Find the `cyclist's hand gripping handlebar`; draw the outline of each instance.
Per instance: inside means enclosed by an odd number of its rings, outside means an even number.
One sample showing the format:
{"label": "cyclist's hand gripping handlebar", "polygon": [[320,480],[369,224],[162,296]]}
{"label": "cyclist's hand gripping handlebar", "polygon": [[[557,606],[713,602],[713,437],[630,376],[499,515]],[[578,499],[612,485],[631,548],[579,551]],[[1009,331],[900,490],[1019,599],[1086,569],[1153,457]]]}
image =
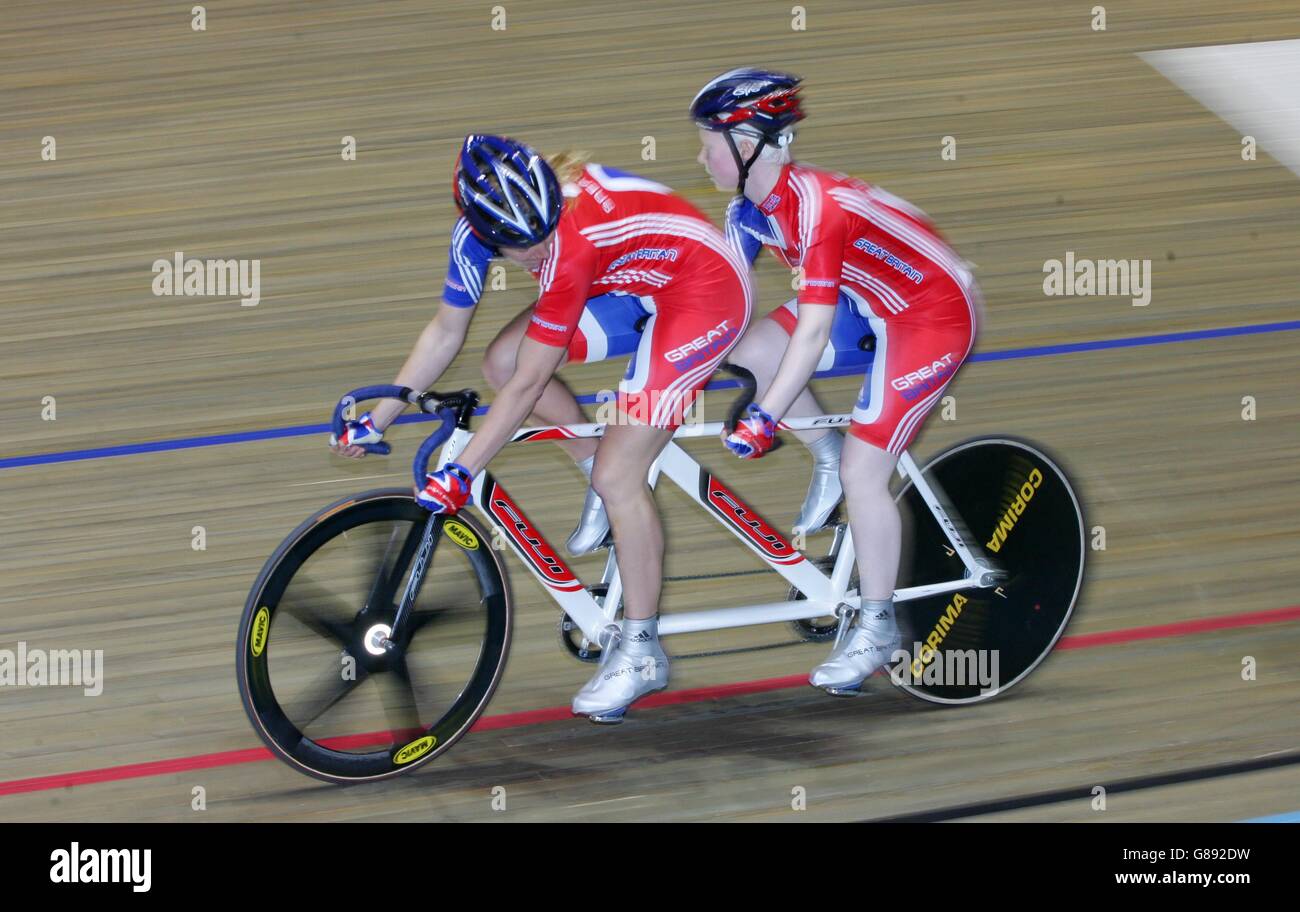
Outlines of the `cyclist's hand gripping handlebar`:
{"label": "cyclist's hand gripping handlebar", "polygon": [[[734,433],[738,424],[742,418],[746,417],[749,406],[756,400],[756,379],[750,371],[743,367],[729,363],[722,364],[721,370],[737,378],[741,384],[741,392],[730,408],[725,426],[724,439],[729,435]],[[782,445],[782,439],[776,438],[767,452],[777,449]]]}
{"label": "cyclist's hand gripping handlebar", "polygon": [[[370,399],[393,398],[416,406],[424,413],[437,415],[441,420],[439,426],[422,444],[415,457],[413,468],[416,487],[424,487],[428,460],[446,441],[457,426],[468,426],[468,421],[478,403],[478,393],[468,389],[449,394],[433,392],[420,392],[408,387],[392,385],[376,385],[353,390],[340,399],[333,412],[331,426],[335,440],[345,431],[344,412],[359,403]],[[359,444],[368,452],[386,456],[392,451],[388,443]]]}

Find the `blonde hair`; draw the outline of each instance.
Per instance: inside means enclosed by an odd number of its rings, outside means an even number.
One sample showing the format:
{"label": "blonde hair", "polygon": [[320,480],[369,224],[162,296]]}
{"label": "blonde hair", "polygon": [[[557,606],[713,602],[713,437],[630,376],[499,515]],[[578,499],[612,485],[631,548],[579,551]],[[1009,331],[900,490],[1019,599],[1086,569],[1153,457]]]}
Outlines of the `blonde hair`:
{"label": "blonde hair", "polygon": [[565,150],[548,157],[547,161],[555,174],[557,180],[560,185],[575,183],[590,160],[590,154],[584,151],[572,150]]}
{"label": "blonde hair", "polygon": [[[795,138],[794,131],[787,128],[763,146],[759,156],[760,161],[785,165],[793,160],[791,146]],[[762,137],[752,130],[739,127],[733,131],[738,136],[749,140],[756,145]]]}

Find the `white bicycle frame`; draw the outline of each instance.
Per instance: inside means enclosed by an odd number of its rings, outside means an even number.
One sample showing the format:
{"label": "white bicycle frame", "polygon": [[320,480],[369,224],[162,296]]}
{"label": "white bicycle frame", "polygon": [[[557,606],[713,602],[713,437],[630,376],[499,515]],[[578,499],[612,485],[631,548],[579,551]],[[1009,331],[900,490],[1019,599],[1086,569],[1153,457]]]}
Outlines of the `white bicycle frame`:
{"label": "white bicycle frame", "polygon": [[[674,442],[681,438],[721,435],[723,422],[680,426],[649,470],[648,483],[653,490],[661,477],[667,477],[793,586],[806,599],[678,612],[660,617],[660,636],[815,618],[834,614],[842,607],[859,609],[860,595],[848,587],[855,561],[851,532],[846,527],[829,577],[782,535]],[[602,580],[608,591],[598,602],[488,471],[475,477],[472,487],[474,509],[510,546],[589,641],[604,644],[618,627],[613,617],[623,598],[614,547],[610,547]],[[996,585],[1002,575],[953,510],[945,494],[933,480],[927,480],[906,451],[896,464],[898,473],[912,482],[967,570],[964,578],[895,590],[896,603],[938,594]],[[601,437],[605,431],[603,423],[519,429],[510,442]],[[796,430],[849,425],[849,415],[825,415],[781,422],[781,429]],[[440,465],[455,460],[473,436],[473,431],[457,428],[442,449]]]}

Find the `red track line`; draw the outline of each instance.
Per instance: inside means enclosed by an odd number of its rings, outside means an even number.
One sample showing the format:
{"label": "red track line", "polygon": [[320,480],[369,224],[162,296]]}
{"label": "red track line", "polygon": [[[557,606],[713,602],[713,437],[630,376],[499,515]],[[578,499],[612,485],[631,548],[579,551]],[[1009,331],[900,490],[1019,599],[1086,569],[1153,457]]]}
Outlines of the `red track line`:
{"label": "red track line", "polygon": [[[653,694],[637,702],[638,709],[686,703],[701,702],[714,699],[786,689],[807,685],[808,681],[807,675],[803,674]],[[575,718],[568,705],[541,709],[483,717],[476,721],[471,731],[486,731]],[[4,794],[5,783],[0,782],[0,795]]]}
{"label": "red track line", "polygon": [[[274,759],[267,748],[251,748],[0,782],[0,796],[242,764]],[[1210,631],[1288,622],[1300,619],[1300,605],[1288,607],[1096,633],[1063,637],[1056,645],[1057,650],[1100,647],[1144,640],[1196,634]],[[639,708],[682,704],[807,686],[807,676],[801,674],[661,693],[648,697],[638,703]],[[568,705],[481,717],[471,731],[486,731],[512,728],[573,718]],[[358,747],[374,743],[375,735],[352,735],[340,740]]]}
{"label": "red track line", "polygon": [[1282,623],[1300,618],[1300,605],[1288,607],[1181,621],[1173,623],[1064,637],[1057,644],[1056,649],[1086,648],[1219,630],[1273,623]]}

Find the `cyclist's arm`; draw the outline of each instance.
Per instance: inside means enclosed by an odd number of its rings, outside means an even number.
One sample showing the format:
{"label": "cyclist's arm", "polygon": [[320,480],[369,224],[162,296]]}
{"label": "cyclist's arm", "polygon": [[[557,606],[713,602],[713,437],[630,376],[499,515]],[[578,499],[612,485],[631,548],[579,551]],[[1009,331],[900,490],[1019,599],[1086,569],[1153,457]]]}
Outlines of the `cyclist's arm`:
{"label": "cyclist's arm", "polygon": [[830,336],[835,311],[835,307],[819,304],[799,304],[796,326],[772,383],[758,405],[779,421],[812,377]]}
{"label": "cyclist's arm", "polygon": [[567,348],[538,341],[526,335],[520,342],[516,357],[515,372],[494,398],[486,416],[458,460],[475,477],[506,444],[515,431],[519,429],[532,411],[548,383],[562,362]]}
{"label": "cyclist's arm", "polygon": [[846,225],[843,211],[830,200],[823,198],[820,222],[809,227],[807,236],[800,239],[803,252],[801,264],[803,275],[798,297],[798,317],[796,326],[775,377],[759,405],[778,421],[811,379],[821,355],[829,339],[837,302],[843,262]]}
{"label": "cyclist's arm", "polygon": [[728,243],[743,256],[745,260],[751,267],[762,249],[762,242],[742,226],[750,220],[762,217],[758,209],[745,197],[735,197],[727,207],[725,219],[725,232]]}
{"label": "cyclist's arm", "polygon": [[[497,254],[496,250],[480,241],[471,231],[468,221],[462,216],[453,226],[442,302],[435,317],[423,330],[393,383],[419,390],[426,390],[435,383],[460,351],[476,306],[481,296],[490,262]],[[385,400],[372,410],[372,419],[379,430],[385,430],[405,409],[407,405],[396,400]]]}
{"label": "cyclist's arm", "polygon": [[517,352],[514,373],[494,399],[486,417],[460,458],[460,462],[474,475],[478,474],[525,421],[554,373],[562,362],[591,292],[597,269],[597,255],[594,247],[577,233],[567,233],[562,229],[555,234],[551,253],[541,269],[540,294]]}
{"label": "cyclist's arm", "polygon": [[[453,306],[444,301],[435,316],[423,329],[405,363],[396,376],[393,384],[423,391],[432,386],[456,357],[463,345],[475,308]],[[407,404],[393,399],[384,399],[371,410],[372,419],[379,430],[384,430],[407,408]]]}

